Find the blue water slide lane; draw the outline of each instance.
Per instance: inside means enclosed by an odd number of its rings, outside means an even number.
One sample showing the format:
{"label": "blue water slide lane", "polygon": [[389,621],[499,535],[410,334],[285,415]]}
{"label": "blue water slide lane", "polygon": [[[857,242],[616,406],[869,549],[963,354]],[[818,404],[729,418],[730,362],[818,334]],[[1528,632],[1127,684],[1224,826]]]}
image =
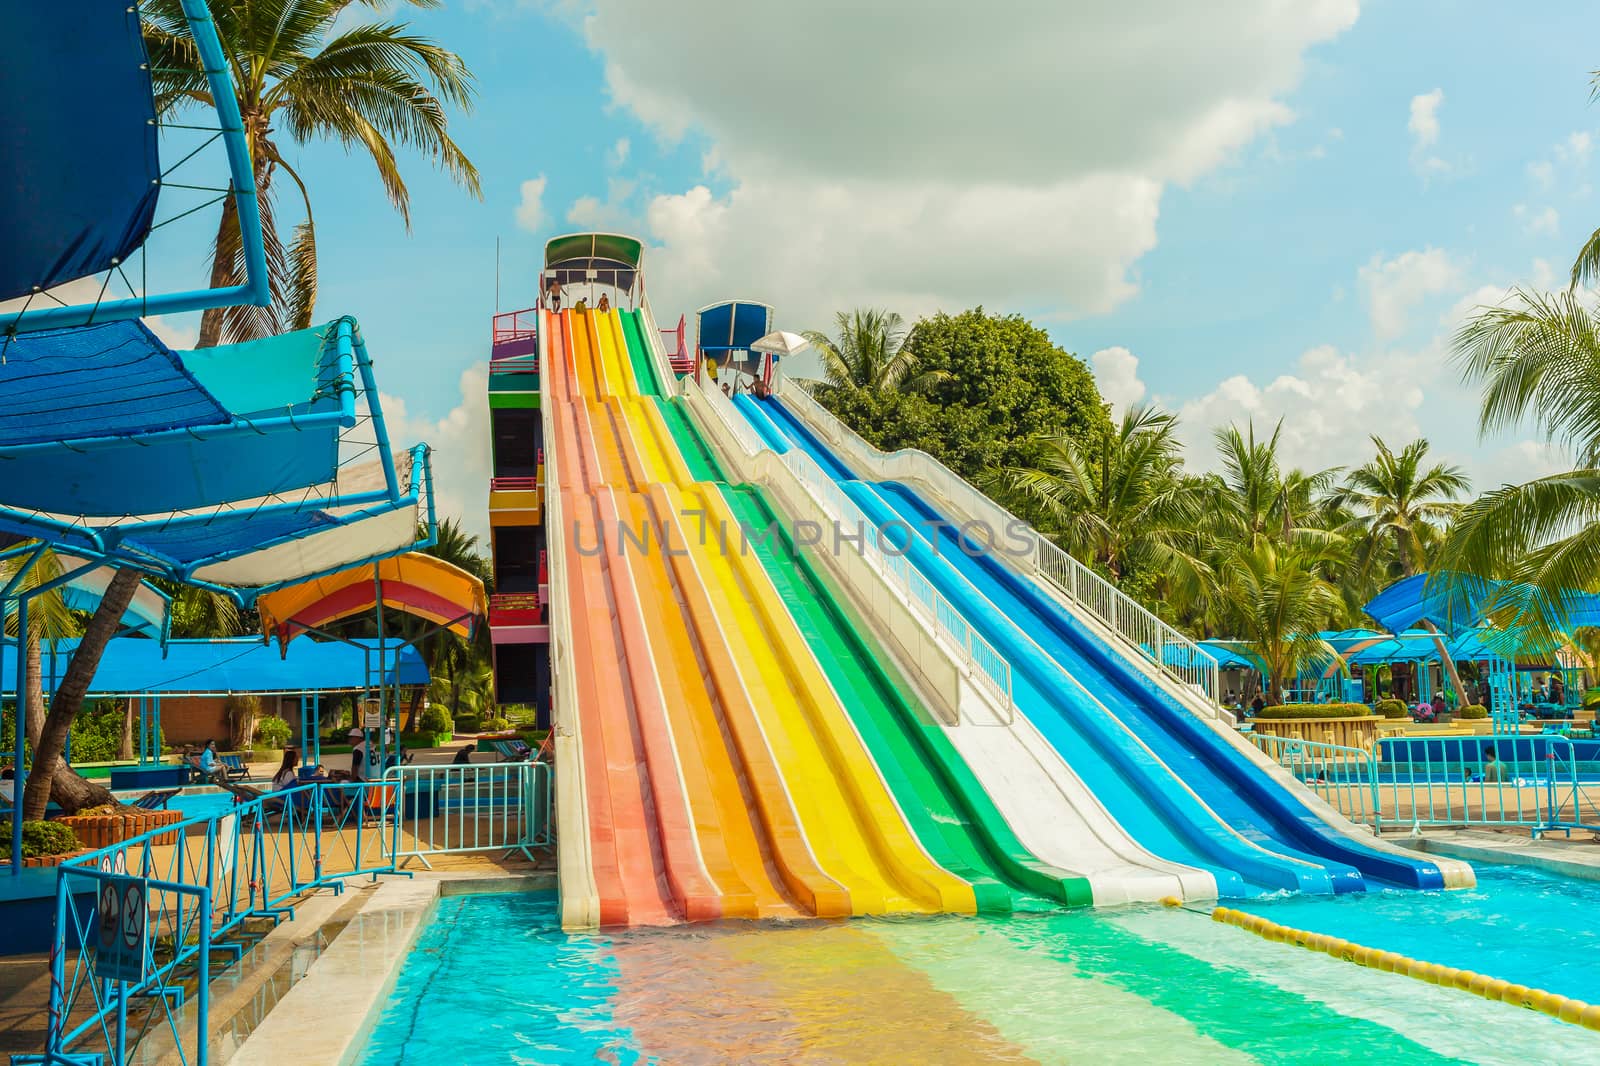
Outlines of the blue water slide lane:
{"label": "blue water slide lane", "polygon": [[[1364,875],[1413,888],[1444,888],[1438,866],[1366,848],[1328,826],[1169,695],[1140,686],[1138,673],[1122,658],[1069,617],[1038,588],[965,537],[910,486],[888,482],[878,487],[907,521],[940,531],[941,553],[950,555],[963,570],[978,573],[1003,588],[1008,617],[1025,618],[1031,633],[1035,622],[1051,632],[1051,656],[1075,677],[1095,679],[1096,694],[1130,726],[1151,739],[1153,749],[1170,766],[1183,768],[1183,777],[1226,820],[1245,836],[1289,849],[1329,866],[1337,891],[1359,890]],[[1012,605],[1027,613],[1010,614]]]}
{"label": "blue water slide lane", "polygon": [[[1443,888],[1443,879],[1436,865],[1367,849],[1334,830],[1165,693],[1156,688],[1119,655],[1075,623],[1038,588],[967,540],[910,487],[890,483],[876,486],[900,519],[925,535],[929,529],[939,529],[939,556],[948,559],[1010,619],[1020,620],[1064,670],[1091,687],[1098,700],[1144,738],[1164,763],[1182,776],[1210,807],[1240,834],[1263,846],[1295,853],[1327,866],[1335,892],[1363,889],[1363,874],[1408,887]],[[766,409],[809,452],[830,450],[775,400]],[[834,457],[831,468],[843,469]]]}
{"label": "blue water slide lane", "polygon": [[734,405],[745,417],[765,445],[776,453],[781,455],[788,451],[790,446],[786,438],[769,419],[760,404],[749,394],[741,393],[733,397]]}
{"label": "blue water slide lane", "polygon": [[[1162,859],[1207,870],[1215,877],[1220,895],[1227,897],[1254,896],[1262,891],[1295,890],[1325,894],[1331,889],[1321,868],[1270,854],[1237,837],[1208,813],[1191,792],[1152,756],[1139,740],[1093,704],[1087,695],[922,540],[892,535],[899,521],[871,484],[850,479],[838,483],[874,524],[897,523],[886,536],[899,548],[904,539],[907,557],[1013,665],[1013,696],[1021,710],[1068,762],[1105,807],[1142,846]],[[823,446],[782,407],[768,404],[759,411],[790,436],[788,440],[821,462]],[[835,458],[824,466],[832,472],[843,469]]]}

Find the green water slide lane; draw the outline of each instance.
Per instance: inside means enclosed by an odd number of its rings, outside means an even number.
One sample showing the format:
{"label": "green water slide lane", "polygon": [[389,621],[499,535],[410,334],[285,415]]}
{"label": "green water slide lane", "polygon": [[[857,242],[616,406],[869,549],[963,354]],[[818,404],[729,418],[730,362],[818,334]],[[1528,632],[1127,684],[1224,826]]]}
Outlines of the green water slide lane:
{"label": "green water slide lane", "polygon": [[662,382],[657,378],[655,363],[648,355],[647,339],[644,335],[645,329],[640,311],[620,311],[619,315],[625,342],[639,390],[642,395],[659,397],[663,395]]}

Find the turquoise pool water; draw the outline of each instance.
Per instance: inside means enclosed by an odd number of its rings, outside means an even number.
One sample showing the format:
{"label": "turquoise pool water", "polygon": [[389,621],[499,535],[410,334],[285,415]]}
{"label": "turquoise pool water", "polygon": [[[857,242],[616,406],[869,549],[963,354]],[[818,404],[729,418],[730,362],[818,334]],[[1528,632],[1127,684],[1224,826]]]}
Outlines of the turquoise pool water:
{"label": "turquoise pool water", "polygon": [[[1600,1062],[1600,1036],[1539,1015],[1270,943],[1191,911],[1151,909],[1023,915],[1005,919],[958,918],[715,925],[570,936],[560,933],[552,896],[502,895],[445,898],[404,965],[361,1060],[363,1066],[433,1063],[997,1063],[1291,1063]],[[1496,910],[1501,874],[1483,891],[1448,898],[1409,893],[1414,905],[1483,917]],[[1317,915],[1345,920],[1356,907],[1342,899],[1271,905],[1308,926]],[[1577,896],[1549,894],[1571,922],[1600,898],[1595,886],[1580,886]],[[1404,924],[1398,900],[1374,896],[1371,931]],[[1541,886],[1520,884],[1512,874],[1505,906],[1520,909]],[[1521,939],[1518,927],[1485,922],[1505,936]]]}
{"label": "turquoise pool water", "polygon": [[[1521,868],[1477,867],[1479,882],[1474,890],[1450,892],[1393,891],[1315,901],[1299,898],[1252,902],[1243,908],[1289,926],[1319,932],[1431,962],[1466,969],[1591,1002],[1600,1002],[1600,884]],[[1596,1061],[1600,1061],[1600,1040],[1598,1036]]]}

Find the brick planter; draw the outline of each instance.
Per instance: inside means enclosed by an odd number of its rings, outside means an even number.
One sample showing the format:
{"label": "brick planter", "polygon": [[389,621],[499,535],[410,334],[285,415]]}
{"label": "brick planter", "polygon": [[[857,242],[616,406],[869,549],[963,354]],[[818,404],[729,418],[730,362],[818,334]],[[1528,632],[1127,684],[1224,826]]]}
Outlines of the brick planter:
{"label": "brick planter", "polygon": [[26,857],[23,861],[23,867],[57,867],[66,861],[88,853],[92,849],[86,848],[82,848],[68,853],[53,855]]}
{"label": "brick planter", "polygon": [[[64,816],[55,820],[72,828],[83,845],[91,851],[122,842],[163,826],[175,824],[183,820],[183,812],[176,810],[145,811],[139,810],[100,815],[82,815]],[[156,837],[155,843],[172,844],[177,842],[179,835],[175,832]]]}

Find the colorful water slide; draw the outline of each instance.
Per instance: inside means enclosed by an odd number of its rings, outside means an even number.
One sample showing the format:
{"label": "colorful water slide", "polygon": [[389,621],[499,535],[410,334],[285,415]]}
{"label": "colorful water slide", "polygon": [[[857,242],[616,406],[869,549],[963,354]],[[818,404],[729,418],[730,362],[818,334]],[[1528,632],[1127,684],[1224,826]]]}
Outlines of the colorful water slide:
{"label": "colorful water slide", "polygon": [[[633,315],[594,316],[602,366],[640,458],[639,479],[649,482],[666,528],[698,563],[716,612],[734,636],[733,652],[762,721],[764,733],[783,765],[791,793],[822,866],[847,884],[854,909],[858,914],[911,910],[972,912],[981,900],[986,909],[1008,909],[1010,893],[971,864],[935,860],[906,825],[908,812],[897,803],[857,735],[834,687],[836,676],[824,670],[798,621],[815,603],[802,587],[778,588],[760,559],[733,541],[740,524],[724,491],[699,482],[686,461],[695,455],[705,475],[717,473],[693,430],[675,413],[682,441],[669,429],[658,397],[641,394],[641,389],[659,389]],[[868,666],[852,660],[847,665],[860,674]]]}
{"label": "colorful water slide", "polygon": [[[760,492],[721,485],[715,457],[678,401],[665,399],[637,314],[565,313],[540,322],[549,460],[561,475],[552,548],[561,552],[564,602],[551,604],[556,639],[570,644],[573,678],[557,677],[558,720],[570,723],[582,795],[563,816],[562,833],[581,833],[584,846],[562,851],[563,914],[608,926],[712,917],[1002,911],[1012,906],[1012,885],[996,868],[1026,870],[1024,882],[1066,901],[1072,877],[1029,856],[990,807],[948,787],[925,767],[908,727],[921,710],[889,677],[827,591],[781,539],[746,552],[705,533],[767,523],[773,514]],[[870,744],[844,707],[872,707]],[[567,892],[590,893],[593,904],[568,906]]]}
{"label": "colorful water slide", "polygon": [[[939,733],[959,752],[1024,844],[1044,861],[1069,864],[1088,879],[1097,905],[1157,899],[1172,895],[1190,899],[1214,898],[1219,893],[1216,878],[1198,865],[1163,860],[1137,842],[1109,812],[1101,798],[1055,750],[1025,714],[1003,715],[971,694],[958,723],[939,723]],[[793,457],[788,437],[771,422],[764,410],[752,397],[742,396],[734,401],[764,443],[777,454]],[[1018,700],[1027,700],[1030,689],[1012,674]],[[844,469],[830,462],[817,476]]]}
{"label": "colorful water slide", "polygon": [[[1158,804],[1168,824],[1182,831],[1178,818],[1194,823],[1182,834],[1212,862],[1227,865],[1257,885],[1270,886],[1285,872],[1295,877],[1301,890],[1358,891],[1376,881],[1419,887],[1442,887],[1446,880],[1438,865],[1358,837],[1311,808],[1299,787],[1267,773],[1234,737],[1226,736],[1157,686],[1054,599],[991,552],[961,538],[950,518],[954,510],[904,484],[859,482],[833,452],[781,402],[764,407],[774,426],[819,459],[876,521],[915,531],[910,549],[929,577],[993,621],[995,634],[1040,678],[1053,669],[1077,695],[1039,725],[1073,763],[1085,739],[1155,776],[1164,769],[1195,802]],[[1134,832],[1164,855],[1170,842],[1155,843],[1144,823]],[[1143,752],[1118,739],[1135,736]],[[1120,803],[1113,808],[1120,817],[1130,817]]]}

